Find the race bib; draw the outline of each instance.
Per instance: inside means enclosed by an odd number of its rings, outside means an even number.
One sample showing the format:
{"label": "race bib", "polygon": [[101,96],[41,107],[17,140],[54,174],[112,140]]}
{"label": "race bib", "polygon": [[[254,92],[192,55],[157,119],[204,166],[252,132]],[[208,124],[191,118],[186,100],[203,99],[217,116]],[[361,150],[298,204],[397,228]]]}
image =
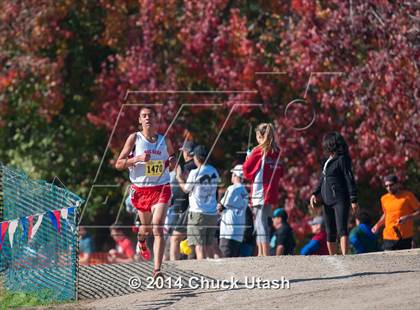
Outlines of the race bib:
{"label": "race bib", "polygon": [[164,170],[164,164],[163,160],[151,160],[146,163],[146,176],[153,176],[151,177],[161,176]]}

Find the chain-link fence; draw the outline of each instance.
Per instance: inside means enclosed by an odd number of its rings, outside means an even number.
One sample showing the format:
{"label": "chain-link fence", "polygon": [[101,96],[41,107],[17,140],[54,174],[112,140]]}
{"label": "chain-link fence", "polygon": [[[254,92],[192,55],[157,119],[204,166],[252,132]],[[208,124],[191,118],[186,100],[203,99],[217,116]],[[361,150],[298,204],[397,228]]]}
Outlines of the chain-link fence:
{"label": "chain-link fence", "polygon": [[30,180],[26,174],[6,166],[0,163],[0,268],[1,274],[0,279],[4,288],[12,292],[22,292],[29,293],[44,300],[58,301],[75,300],[77,296],[78,243],[77,222],[78,207],[82,204],[82,199],[68,190],[43,181]]}

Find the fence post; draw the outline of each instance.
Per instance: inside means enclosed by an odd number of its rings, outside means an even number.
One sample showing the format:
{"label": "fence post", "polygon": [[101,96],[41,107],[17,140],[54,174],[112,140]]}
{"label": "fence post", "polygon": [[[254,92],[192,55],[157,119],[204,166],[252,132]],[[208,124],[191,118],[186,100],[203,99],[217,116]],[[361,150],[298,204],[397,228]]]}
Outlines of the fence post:
{"label": "fence post", "polygon": [[4,167],[2,163],[0,161],[0,222],[4,221],[3,220],[3,186],[3,167]]}
{"label": "fence post", "polygon": [[[0,222],[4,221],[3,220],[4,214],[3,207],[4,209],[3,200],[3,167],[4,167],[2,162],[0,162]],[[2,256],[2,252],[0,252],[0,273],[1,275],[4,273],[5,269],[4,260],[1,256]],[[1,281],[0,285],[4,285],[3,278],[2,276],[0,283]]]}
{"label": "fence post", "polygon": [[78,301],[78,297],[79,277],[80,268],[79,261],[79,215],[80,217],[79,211],[80,207],[78,204],[75,210],[75,231],[76,237],[75,235],[76,241],[76,256],[75,261],[76,259],[75,266],[76,270],[75,271],[75,300]]}

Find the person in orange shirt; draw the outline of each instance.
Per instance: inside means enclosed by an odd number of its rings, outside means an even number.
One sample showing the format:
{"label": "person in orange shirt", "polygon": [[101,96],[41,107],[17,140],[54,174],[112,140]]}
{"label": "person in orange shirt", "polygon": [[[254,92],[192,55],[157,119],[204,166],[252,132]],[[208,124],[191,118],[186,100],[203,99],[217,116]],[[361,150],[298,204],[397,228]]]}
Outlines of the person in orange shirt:
{"label": "person in orange shirt", "polygon": [[381,197],[381,202],[383,214],[377,223],[372,228],[372,233],[377,233],[381,227],[385,225],[383,232],[383,246],[385,251],[390,250],[396,250],[409,249],[412,247],[413,227],[413,219],[419,217],[420,213],[420,205],[417,199],[413,193],[401,189],[397,177],[394,175],[384,177],[384,183],[388,193]]}

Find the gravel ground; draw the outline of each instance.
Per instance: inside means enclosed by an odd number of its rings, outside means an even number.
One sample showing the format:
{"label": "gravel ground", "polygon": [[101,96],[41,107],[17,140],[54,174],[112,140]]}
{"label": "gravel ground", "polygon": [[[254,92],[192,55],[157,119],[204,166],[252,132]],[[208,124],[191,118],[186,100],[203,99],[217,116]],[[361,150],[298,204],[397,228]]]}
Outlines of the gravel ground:
{"label": "gravel ground", "polygon": [[[184,284],[183,288],[160,289],[150,290],[123,296],[94,300],[87,300],[75,304],[61,305],[58,309],[158,309],[162,308],[173,309],[254,309],[258,308],[271,309],[388,309],[420,309],[420,249],[411,250],[346,256],[316,256],[262,257],[193,261],[181,261],[167,264],[167,268],[173,267],[196,274],[205,276],[207,280],[219,280],[226,279],[238,281],[238,287],[226,288],[205,288],[193,289]],[[261,278],[261,287],[248,288],[244,286],[246,278],[251,281],[251,277]],[[263,288],[269,285],[269,281],[278,280],[277,284],[287,286],[286,278],[289,282],[290,288]],[[135,275],[128,272],[120,276],[128,278]],[[193,280],[192,284],[197,285],[200,283]],[[183,279],[185,283],[191,279]]]}

